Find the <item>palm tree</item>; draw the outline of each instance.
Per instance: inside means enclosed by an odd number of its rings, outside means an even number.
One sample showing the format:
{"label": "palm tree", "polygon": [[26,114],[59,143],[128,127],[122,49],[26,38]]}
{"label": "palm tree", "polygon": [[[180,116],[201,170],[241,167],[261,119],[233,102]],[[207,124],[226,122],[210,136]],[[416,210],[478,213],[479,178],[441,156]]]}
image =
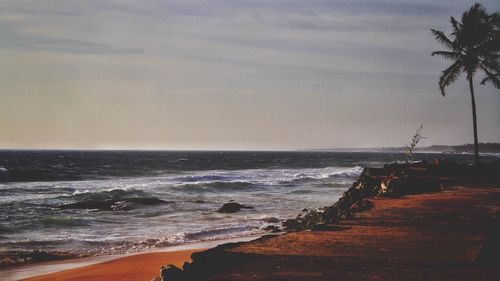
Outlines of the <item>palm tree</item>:
{"label": "palm tree", "polygon": [[500,89],[500,13],[488,14],[481,4],[477,3],[467,11],[463,13],[460,22],[451,16],[450,20],[453,31],[448,38],[442,31],[431,29],[435,39],[441,43],[448,50],[432,52],[432,56],[437,55],[442,56],[444,59],[452,61],[452,65],[443,71],[439,79],[439,87],[443,96],[446,96],[445,88],[457,80],[461,73],[466,74],[470,89],[472,108],[474,136],[475,163],[477,164],[479,159],[477,129],[476,109],[473,82],[474,75],[479,71],[484,72],[485,76],[481,81],[481,84],[489,83],[493,84],[495,88]]}

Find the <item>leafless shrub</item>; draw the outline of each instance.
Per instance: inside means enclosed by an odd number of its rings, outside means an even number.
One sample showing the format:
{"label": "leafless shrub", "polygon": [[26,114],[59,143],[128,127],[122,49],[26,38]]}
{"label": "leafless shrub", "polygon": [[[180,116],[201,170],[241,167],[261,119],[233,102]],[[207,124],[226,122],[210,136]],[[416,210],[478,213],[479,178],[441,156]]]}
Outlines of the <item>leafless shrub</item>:
{"label": "leafless shrub", "polygon": [[413,155],[415,151],[417,145],[420,141],[420,140],[426,138],[424,137],[423,137],[421,133],[423,126],[423,124],[419,126],[419,127],[416,131],[416,132],[412,138],[410,143],[405,145],[405,149],[404,150],[406,154],[407,157],[406,162],[408,163],[412,161],[413,161]]}

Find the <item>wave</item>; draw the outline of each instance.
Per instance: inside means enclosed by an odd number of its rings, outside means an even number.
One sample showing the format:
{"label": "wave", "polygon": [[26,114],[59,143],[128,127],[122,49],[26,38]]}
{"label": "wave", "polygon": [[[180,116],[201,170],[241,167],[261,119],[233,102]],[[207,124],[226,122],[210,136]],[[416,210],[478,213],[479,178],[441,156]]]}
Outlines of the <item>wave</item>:
{"label": "wave", "polygon": [[[0,233],[2,234],[15,232],[12,229],[4,225],[0,224]],[[1,239],[2,239],[1,235],[0,238]]]}
{"label": "wave", "polygon": [[165,201],[150,195],[144,191],[132,189],[125,190],[121,189],[114,189],[109,191],[87,192],[81,192],[68,196],[60,196],[59,199],[64,198],[63,204],[60,204],[53,206],[62,210],[71,209],[81,209],[104,210],[113,211],[134,209],[142,206],[168,204],[173,203],[169,201]]}
{"label": "wave", "polygon": [[89,222],[85,220],[77,218],[67,217],[68,216],[63,217],[50,216],[46,217],[42,217],[36,222],[40,224],[44,227],[73,227],[88,226]]}
{"label": "wave", "polygon": [[96,191],[84,190],[85,191],[77,190],[73,194],[69,195],[62,195],[56,198],[59,199],[74,201],[100,200],[108,200],[112,199],[115,200],[128,197],[148,197],[148,193],[143,190],[133,189],[123,189],[118,188],[114,189],[100,191]]}
{"label": "wave", "polygon": [[184,234],[184,242],[188,242],[203,241],[219,239],[224,238],[224,239],[236,237],[257,232],[260,230],[257,226],[245,225],[232,225],[230,226],[225,226],[206,229],[198,231],[190,232]]}
{"label": "wave", "polygon": [[66,193],[77,192],[74,188],[55,188],[52,186],[35,187],[28,186],[26,187],[12,187],[0,188],[0,194],[1,196],[12,195],[10,194],[16,195],[20,193],[24,193],[45,194]]}
{"label": "wave", "polygon": [[205,185],[209,185],[213,184],[223,186],[222,183],[238,183],[243,185],[246,183],[257,185],[271,185],[289,183],[293,183],[299,181],[350,178],[354,178],[360,175],[363,170],[359,165],[354,167],[331,167],[321,168],[299,169],[259,169],[237,170],[226,170],[222,171],[218,170],[198,172],[194,174],[189,174],[172,178],[164,178],[169,184],[180,186]]}
{"label": "wave", "polygon": [[310,180],[334,179],[339,178],[337,179],[344,178],[353,178],[358,176],[363,172],[363,168],[359,166],[354,166],[356,167],[349,168],[329,167],[321,169],[315,170],[317,169],[310,169],[304,173],[296,174],[292,176],[291,180],[286,180],[282,182],[298,182]]}
{"label": "wave", "polygon": [[224,192],[237,191],[241,192],[248,191],[254,191],[258,189],[262,189],[262,188],[251,183],[242,181],[233,181],[229,182],[217,181],[213,181],[215,182],[203,183],[184,184],[172,187],[175,189],[180,190],[186,192],[192,191],[197,193],[205,191],[206,192]]}
{"label": "wave", "polygon": [[233,190],[242,191],[276,185],[294,184],[320,180],[323,184],[348,182],[361,174],[363,168],[359,166],[352,167],[334,167],[299,169],[255,169],[233,170],[213,170],[178,173],[174,175],[168,175],[148,177],[124,178],[114,178],[99,180],[77,181],[70,182],[62,181],[47,183],[35,182],[0,185],[0,195],[18,197],[23,193],[44,194],[53,198],[54,194],[60,194],[54,199],[61,200],[90,200],[113,199],[124,197],[142,197],[147,196],[147,192],[152,192],[156,189],[163,190],[173,188],[186,191],[199,189],[209,191],[229,191]]}

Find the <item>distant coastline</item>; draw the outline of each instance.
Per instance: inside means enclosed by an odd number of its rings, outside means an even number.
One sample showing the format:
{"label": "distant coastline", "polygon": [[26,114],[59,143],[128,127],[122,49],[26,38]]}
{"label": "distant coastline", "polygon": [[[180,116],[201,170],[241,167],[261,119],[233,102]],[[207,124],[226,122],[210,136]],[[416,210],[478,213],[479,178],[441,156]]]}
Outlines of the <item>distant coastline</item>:
{"label": "distant coastline", "polygon": [[[462,145],[434,145],[423,147],[417,147],[415,152],[428,153],[474,153],[474,144],[464,144]],[[404,152],[405,147],[401,146],[402,147],[384,147],[362,148],[342,148],[322,149],[318,149],[318,151],[350,152],[384,152],[397,153]],[[479,149],[480,153],[500,153],[500,143],[479,143]]]}

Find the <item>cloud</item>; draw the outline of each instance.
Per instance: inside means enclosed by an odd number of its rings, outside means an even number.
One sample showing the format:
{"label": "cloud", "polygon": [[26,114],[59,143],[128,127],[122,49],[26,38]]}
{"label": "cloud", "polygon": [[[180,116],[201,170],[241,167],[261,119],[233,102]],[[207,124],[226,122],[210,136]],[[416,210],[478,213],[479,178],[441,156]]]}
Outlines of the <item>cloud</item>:
{"label": "cloud", "polygon": [[[50,104],[68,98],[68,112],[82,112],[71,122],[85,124],[86,134],[103,135],[104,126],[94,129],[85,119],[83,108],[94,111],[104,120],[115,120],[126,131],[128,121],[140,135],[142,125],[149,128],[145,133],[152,134],[152,120],[161,120],[163,114],[160,103],[172,121],[160,129],[173,134],[184,125],[202,129],[204,123],[214,127],[220,136],[235,139],[231,132],[217,126],[220,121],[233,130],[243,123],[251,129],[245,136],[268,136],[276,143],[280,143],[276,131],[293,136],[298,130],[315,136],[311,142],[318,146],[335,141],[335,136],[327,132],[321,140],[321,131],[343,131],[346,143],[349,139],[349,122],[364,119],[376,119],[382,124],[393,124],[394,131],[404,130],[408,122],[422,118],[420,112],[427,112],[442,100],[437,90],[436,77],[447,64],[430,56],[431,51],[440,47],[429,33],[429,27],[449,30],[448,16],[461,14],[474,1],[318,0],[269,0],[142,1],[124,0],[96,1],[32,1],[1,1],[0,6],[0,59],[5,63],[0,78],[8,102],[2,105],[9,113],[21,96],[47,99],[43,106],[31,107],[25,103],[26,121],[33,126],[43,128],[35,116],[44,116],[45,123],[58,123],[61,117],[54,114]],[[408,117],[396,120],[383,110],[384,102],[394,104],[396,115],[410,112]],[[483,2],[488,10],[499,10],[500,4],[492,0]],[[192,138],[216,142],[217,137],[191,134]],[[469,131],[458,126],[453,129],[455,136],[467,135]],[[197,103],[206,105],[202,109],[211,114],[196,116]],[[113,100],[124,100],[122,109],[113,111]],[[263,125],[265,117],[252,121],[252,113],[275,120]],[[426,120],[442,118],[442,113],[430,112]],[[282,119],[289,121],[286,128],[276,129]],[[338,121],[350,115],[353,109],[359,117]],[[0,134],[15,137],[15,133],[0,129]],[[500,138],[500,132],[494,129],[489,138]],[[415,104],[416,110],[403,109],[406,103]],[[126,112],[135,112],[137,119],[131,120]],[[3,118],[13,124],[10,128],[16,127],[16,119]],[[245,112],[244,119],[236,117],[238,111]],[[486,112],[494,112],[493,107],[486,105]],[[464,111],[462,119],[468,120],[468,112]],[[453,105],[457,100],[452,96],[448,98]],[[491,93],[492,89],[484,88],[485,93]],[[192,114],[187,116],[180,108]]]}

